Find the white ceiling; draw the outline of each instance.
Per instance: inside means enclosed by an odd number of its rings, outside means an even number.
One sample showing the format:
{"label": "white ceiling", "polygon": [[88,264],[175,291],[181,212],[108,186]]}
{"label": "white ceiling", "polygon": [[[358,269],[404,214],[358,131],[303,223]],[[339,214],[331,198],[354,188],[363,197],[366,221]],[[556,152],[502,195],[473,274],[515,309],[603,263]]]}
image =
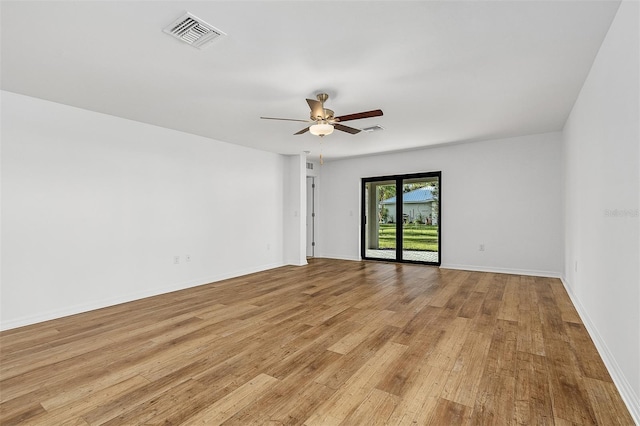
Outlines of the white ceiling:
{"label": "white ceiling", "polygon": [[[317,157],[321,140],[309,134],[293,136],[305,123],[259,120],[260,115],[306,119],[310,111],[304,99],[324,90],[331,95],[326,106],[340,115],[381,108],[385,116],[344,123],[354,127],[383,126],[385,131],[352,135],[336,131],[323,139],[322,150],[325,159],[417,148],[429,145],[561,130],[620,2],[616,1],[260,1],[123,1],[34,1],[1,1],[2,46],[2,89],[224,141],[285,154],[295,154],[307,150]],[[164,34],[161,30],[187,11],[229,34],[201,51]]]}

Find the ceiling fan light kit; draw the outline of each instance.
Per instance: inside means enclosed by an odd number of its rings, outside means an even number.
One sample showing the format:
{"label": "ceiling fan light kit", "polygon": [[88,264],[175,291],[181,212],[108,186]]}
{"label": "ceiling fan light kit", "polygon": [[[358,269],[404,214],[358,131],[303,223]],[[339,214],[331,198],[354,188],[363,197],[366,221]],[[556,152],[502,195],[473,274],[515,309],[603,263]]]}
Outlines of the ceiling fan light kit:
{"label": "ceiling fan light kit", "polygon": [[320,124],[315,124],[309,127],[309,132],[314,135],[322,137],[330,134],[334,132],[334,128],[331,124],[325,123],[318,123]]}
{"label": "ceiling fan light kit", "polygon": [[298,135],[306,133],[307,131],[316,136],[323,137],[332,133],[336,129],[351,134],[361,133],[361,129],[346,126],[341,123],[346,121],[374,117],[382,116],[383,112],[380,109],[335,117],[333,111],[324,107],[324,103],[330,96],[325,93],[316,94],[317,100],[307,99],[306,100],[310,108],[310,120],[305,120],[285,118],[263,117],[259,117],[263,119],[310,122],[315,123],[293,134]]}

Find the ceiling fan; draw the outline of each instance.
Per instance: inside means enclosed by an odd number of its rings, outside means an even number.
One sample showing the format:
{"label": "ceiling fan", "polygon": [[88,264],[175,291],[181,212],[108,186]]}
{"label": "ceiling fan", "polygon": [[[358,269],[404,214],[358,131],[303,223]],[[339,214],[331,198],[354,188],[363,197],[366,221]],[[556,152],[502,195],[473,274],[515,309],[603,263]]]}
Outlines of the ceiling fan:
{"label": "ceiling fan", "polygon": [[310,120],[267,117],[259,117],[263,119],[291,121],[297,121],[311,123],[315,123],[293,134],[296,135],[304,134],[308,131],[314,135],[322,137],[332,133],[334,129],[353,134],[358,134],[361,130],[341,124],[342,122],[384,115],[381,109],[345,115],[337,117],[334,116],[334,111],[324,107],[324,103],[330,96],[325,93],[316,94],[317,100],[307,99],[306,100],[310,108]]}

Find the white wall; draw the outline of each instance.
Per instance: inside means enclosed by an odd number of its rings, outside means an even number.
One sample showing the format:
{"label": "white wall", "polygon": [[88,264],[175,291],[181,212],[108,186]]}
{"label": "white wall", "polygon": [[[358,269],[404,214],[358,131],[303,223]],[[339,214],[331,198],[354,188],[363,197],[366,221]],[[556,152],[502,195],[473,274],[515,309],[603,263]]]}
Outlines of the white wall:
{"label": "white wall", "polygon": [[[566,249],[564,282],[623,396],[640,425],[640,279],[639,222],[640,164],[639,51],[639,4],[634,1],[625,1],[621,5],[582,89],[564,130],[564,167],[566,175],[565,240]],[[592,208],[596,199],[598,208]]]}
{"label": "white wall", "polygon": [[[1,327],[5,329],[282,265],[283,261],[283,200],[284,160],[282,156],[2,91],[2,276]],[[259,212],[243,206],[260,205]],[[180,264],[174,265],[174,256],[180,256]]]}
{"label": "white wall", "polygon": [[[360,178],[419,172],[442,171],[441,194],[442,267],[498,271],[547,276],[560,276],[563,263],[561,142],[559,133],[544,134],[430,148],[421,150],[327,162],[321,168],[320,204],[323,212],[332,213],[319,216],[318,256],[352,259],[360,259]],[[485,252],[478,251],[480,243],[485,245]]]}
{"label": "white wall", "polygon": [[284,261],[288,264],[301,266],[307,264],[306,257],[306,207],[307,203],[306,194],[306,156],[303,154],[299,155],[285,156],[284,203]]}

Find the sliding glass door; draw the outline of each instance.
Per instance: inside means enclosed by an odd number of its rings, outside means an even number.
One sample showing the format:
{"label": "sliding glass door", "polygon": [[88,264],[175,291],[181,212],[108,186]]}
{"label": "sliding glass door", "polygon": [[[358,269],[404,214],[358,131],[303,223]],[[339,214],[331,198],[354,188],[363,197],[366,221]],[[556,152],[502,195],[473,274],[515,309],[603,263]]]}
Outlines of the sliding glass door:
{"label": "sliding glass door", "polygon": [[365,259],[423,263],[436,265],[440,265],[440,190],[441,172],[436,172],[366,178],[362,180],[362,215],[361,256]]}

